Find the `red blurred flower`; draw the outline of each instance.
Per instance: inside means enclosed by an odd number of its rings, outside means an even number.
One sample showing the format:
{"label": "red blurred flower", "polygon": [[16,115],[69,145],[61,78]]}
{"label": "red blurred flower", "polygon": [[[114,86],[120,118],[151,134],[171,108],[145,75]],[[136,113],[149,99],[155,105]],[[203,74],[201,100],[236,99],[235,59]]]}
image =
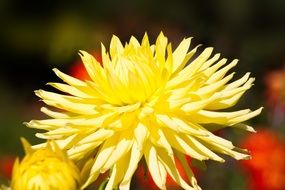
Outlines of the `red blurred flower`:
{"label": "red blurred flower", "polygon": [[[81,80],[90,80],[90,77],[87,72],[83,64],[81,59],[77,60],[71,67],[69,73],[70,75]],[[101,54],[97,52],[96,52],[92,53],[92,54],[98,62],[102,64],[102,61]]]}
{"label": "red blurred flower", "polygon": [[0,176],[3,177],[7,179],[11,179],[12,172],[13,166],[15,159],[15,157],[13,156],[3,156],[1,157],[0,158]]}
{"label": "red blurred flower", "polygon": [[272,126],[277,126],[281,127],[284,125],[285,121],[285,66],[283,69],[272,71],[265,75],[265,87],[266,85],[265,92],[266,102],[268,107],[270,110],[268,113],[269,118],[272,124]]}
{"label": "red blurred flower", "polygon": [[241,161],[243,167],[247,173],[249,178],[249,185],[251,190],[285,190],[285,145],[283,141],[279,138],[278,138],[276,134],[271,131],[267,130],[262,130],[257,133],[249,135],[243,142],[241,146],[251,151],[252,158],[251,160]]}
{"label": "red blurred flower", "polygon": [[285,66],[283,69],[269,72],[265,77],[265,81],[266,91],[265,90],[266,101],[269,107],[270,106],[274,106],[278,104],[279,105],[281,104],[284,109],[285,107]]}

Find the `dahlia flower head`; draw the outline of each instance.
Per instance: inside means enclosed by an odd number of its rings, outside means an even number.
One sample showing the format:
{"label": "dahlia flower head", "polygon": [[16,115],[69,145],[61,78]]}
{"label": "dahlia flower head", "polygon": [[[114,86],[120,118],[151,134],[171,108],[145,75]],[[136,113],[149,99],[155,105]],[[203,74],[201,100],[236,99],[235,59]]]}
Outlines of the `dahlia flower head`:
{"label": "dahlia flower head", "polygon": [[[14,164],[11,185],[11,190],[78,190],[80,187],[80,172],[76,165],[72,161],[68,159],[67,155],[58,147],[56,143],[52,142],[47,142],[46,147],[36,150],[34,150],[26,140],[22,138],[22,140],[26,155],[20,162],[18,158]],[[5,190],[4,186],[2,190]]]}
{"label": "dahlia flower head", "polygon": [[[49,119],[33,120],[26,124],[30,127],[47,131],[35,135],[41,139],[54,140],[60,148],[66,150],[69,158],[75,161],[81,169],[81,177],[84,181],[81,188],[83,189],[96,180],[100,174],[109,171],[110,176],[105,189],[110,190],[114,188],[129,189],[132,177],[140,161],[144,159],[155,183],[160,189],[165,189],[166,178],[169,174],[177,184],[185,189],[201,189],[185,159],[185,154],[198,161],[213,160],[220,162],[226,161],[220,156],[220,153],[228,155],[236,159],[250,159],[246,150],[236,148],[231,142],[212,133],[214,130],[229,127],[245,129],[251,132],[255,130],[243,122],[259,114],[262,108],[253,111],[246,109],[235,111],[222,111],[235,105],[243,94],[253,85],[253,79],[248,72],[238,80],[231,81],[235,73],[226,74],[239,62],[235,60],[227,64],[227,59],[220,59],[220,54],[211,55],[213,51],[211,47],[204,49],[201,54],[195,56],[198,46],[189,50],[191,38],[183,39],[176,49],[172,51],[172,46],[162,32],[157,37],[156,43],[151,45],[146,33],[143,38],[141,44],[135,37],[131,37],[128,43],[123,46],[118,37],[112,36],[108,53],[103,44],[101,45],[102,65],[91,55],[84,51],[80,51],[80,56],[91,79],[83,81],[65,74],[57,69],[52,70],[64,83],[53,82],[47,83],[63,93],[40,90],[35,91],[45,104],[56,109],[44,108],[40,110],[51,118]],[[189,179],[182,178],[175,164],[175,158],[179,158]],[[35,148],[40,148],[46,144],[38,144]]]}

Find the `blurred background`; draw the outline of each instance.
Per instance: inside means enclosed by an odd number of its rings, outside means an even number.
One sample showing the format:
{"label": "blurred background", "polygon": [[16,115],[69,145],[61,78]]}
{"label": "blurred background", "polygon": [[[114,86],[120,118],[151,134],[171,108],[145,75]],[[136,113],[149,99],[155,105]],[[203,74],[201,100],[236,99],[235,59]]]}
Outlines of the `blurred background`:
{"label": "blurred background", "polygon": [[[248,122],[259,132],[253,135],[243,131],[227,129],[220,132],[222,136],[233,141],[237,145],[250,149],[253,156],[252,161],[235,161],[226,157],[226,164],[207,162],[208,168],[204,171],[195,169],[199,184],[203,189],[220,190],[248,190],[252,189],[265,190],[285,190],[285,60],[285,0],[258,1],[238,0],[195,1],[191,0],[165,1],[138,0],[112,1],[108,0],[100,1],[58,1],[54,0],[42,1],[0,0],[0,106],[0,180],[5,182],[9,178],[13,161],[16,156],[24,154],[18,137],[25,137],[33,143],[40,142],[34,136],[35,130],[24,127],[23,122],[44,117],[39,111],[42,104],[32,91],[40,88],[49,89],[45,84],[51,81],[58,81],[51,69],[56,67],[65,72],[75,76],[82,75],[79,62],[78,50],[85,50],[96,55],[100,50],[101,41],[107,46],[113,34],[117,35],[123,42],[128,40],[132,34],[140,40],[146,31],[153,42],[161,30],[167,36],[174,46],[185,37],[194,36],[193,47],[198,44],[203,44],[202,49],[209,46],[215,47],[215,53],[221,52],[222,56],[230,60],[237,58],[241,61],[235,68],[237,78],[249,71],[256,77],[255,85],[241,100],[235,108],[250,108],[255,109],[261,106],[266,107],[261,115]],[[142,178],[138,174],[133,183],[133,189],[150,189],[152,181]],[[178,189],[170,181],[169,186],[174,189]]]}

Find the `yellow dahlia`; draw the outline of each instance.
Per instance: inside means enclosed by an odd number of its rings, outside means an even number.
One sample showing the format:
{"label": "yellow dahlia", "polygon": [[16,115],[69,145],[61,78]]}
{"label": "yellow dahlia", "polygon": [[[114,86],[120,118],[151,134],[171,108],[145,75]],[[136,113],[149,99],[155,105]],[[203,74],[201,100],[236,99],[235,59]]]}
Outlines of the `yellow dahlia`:
{"label": "yellow dahlia", "polygon": [[80,176],[79,171],[75,164],[63,153],[55,143],[47,143],[47,146],[43,148],[37,150],[33,150],[27,141],[23,139],[22,141],[25,149],[26,154],[22,161],[16,160],[13,168],[13,172],[11,184],[11,188],[14,190],[77,190],[81,187],[79,185]]}
{"label": "yellow dahlia", "polygon": [[[252,127],[241,123],[259,114],[261,109],[253,111],[246,109],[235,111],[225,111],[224,109],[234,106],[242,95],[251,87],[254,80],[248,73],[236,81],[231,81],[234,73],[227,74],[229,70],[237,64],[237,59],[228,64],[226,59],[220,59],[220,54],[211,55],[213,48],[207,48],[199,55],[193,58],[198,46],[188,52],[191,38],[184,39],[174,51],[162,32],[158,37],[155,44],[151,45],[146,34],[140,44],[134,36],[123,46],[117,36],[112,37],[108,54],[102,44],[102,67],[93,56],[81,50],[80,55],[91,80],[82,81],[67,75],[56,69],[54,71],[58,77],[62,79],[65,83],[47,83],[55,88],[63,92],[62,94],[41,90],[35,91],[37,95],[48,105],[59,109],[53,110],[44,107],[40,110],[52,118],[50,119],[30,121],[27,126],[39,129],[47,130],[47,132],[35,134],[39,138],[55,140],[61,148],[66,149],[69,157],[77,162],[82,168],[81,176],[86,179],[84,187],[96,180],[100,174],[110,171],[110,178],[105,189],[111,190],[112,188],[129,189],[131,179],[141,159],[145,159],[153,180],[160,189],[165,189],[166,176],[170,175],[183,189],[200,189],[185,159],[185,154],[198,161],[210,160],[225,162],[217,153],[227,154],[237,159],[248,159],[249,156],[245,150],[238,149],[229,141],[215,135],[211,131],[218,128],[233,127],[254,131]],[[175,156],[183,164],[189,179],[183,179],[179,173],[175,164]]]}

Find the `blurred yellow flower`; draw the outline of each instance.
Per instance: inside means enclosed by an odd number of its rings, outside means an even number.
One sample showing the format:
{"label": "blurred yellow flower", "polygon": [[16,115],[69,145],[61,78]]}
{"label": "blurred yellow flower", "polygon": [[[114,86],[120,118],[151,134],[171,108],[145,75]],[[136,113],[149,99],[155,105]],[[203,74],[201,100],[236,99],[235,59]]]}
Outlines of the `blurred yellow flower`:
{"label": "blurred yellow flower", "polygon": [[67,157],[59,148],[54,142],[47,143],[47,146],[38,150],[33,150],[30,145],[26,140],[22,139],[26,154],[22,161],[20,161],[17,159],[14,165],[11,186],[12,190],[77,190],[80,188],[79,183],[80,177],[80,173],[78,169],[72,161],[67,158]]}
{"label": "blurred yellow flower", "polygon": [[[143,38],[141,45],[133,36],[124,47],[117,36],[113,36],[109,47],[110,56],[102,44],[102,67],[93,56],[81,50],[80,55],[91,79],[82,81],[67,75],[54,68],[54,73],[66,83],[48,83],[65,94],[61,94],[40,90],[35,93],[48,105],[59,109],[53,111],[44,107],[40,110],[53,119],[31,120],[26,126],[49,131],[44,133],[38,133],[37,137],[45,139],[54,139],[62,149],[66,149],[69,157],[77,162],[82,168],[82,177],[86,179],[84,187],[95,181],[100,174],[110,170],[110,178],[105,189],[111,190],[112,188],[129,189],[131,180],[140,160],[144,158],[154,181],[160,189],[165,189],[166,176],[170,175],[183,189],[200,189],[193,174],[186,161],[184,155],[188,155],[193,159],[201,161],[207,160],[224,161],[217,153],[227,154],[237,159],[246,159],[250,157],[245,150],[238,149],[229,141],[215,135],[210,131],[225,127],[234,127],[254,131],[252,127],[241,123],[259,114],[261,109],[253,111],[247,109],[236,111],[219,111],[235,105],[239,99],[252,85],[254,78],[250,78],[248,73],[238,80],[230,82],[233,77],[234,73],[226,75],[229,70],[237,64],[237,59],[226,65],[227,59],[220,59],[220,54],[211,55],[213,48],[207,48],[197,57],[193,58],[198,46],[189,51],[191,38],[184,39],[174,51],[162,32],[158,37],[155,44],[150,45],[147,34]],[[182,179],[175,164],[175,157],[179,158],[188,176],[188,180]]]}

